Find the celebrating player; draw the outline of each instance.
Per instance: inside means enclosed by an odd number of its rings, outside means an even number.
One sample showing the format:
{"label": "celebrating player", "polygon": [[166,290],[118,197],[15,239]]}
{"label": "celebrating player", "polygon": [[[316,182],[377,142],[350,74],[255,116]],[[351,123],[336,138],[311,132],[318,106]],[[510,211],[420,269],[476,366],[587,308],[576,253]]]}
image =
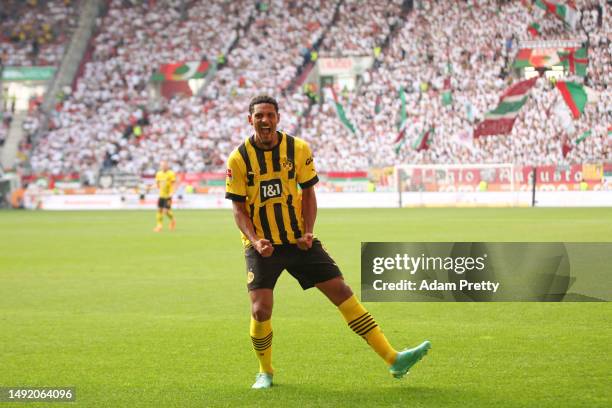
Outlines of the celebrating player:
{"label": "celebrating player", "polygon": [[174,186],[176,178],[175,173],[169,169],[167,161],[162,161],[160,164],[160,169],[155,176],[157,188],[159,189],[158,208],[156,216],[156,226],[154,229],[155,232],[160,232],[163,227],[163,218],[164,214],[170,219],[169,228],[170,230],[174,230],[176,223],[172,210],[172,196],[174,192]]}
{"label": "celebrating player", "polygon": [[282,271],[286,269],[299,283],[304,290],[315,286],[336,305],[351,329],[365,340],[374,351],[384,359],[393,377],[400,378],[426,354],[431,345],[427,340],[417,347],[399,352],[392,348],[382,331],[345,282],[338,267],[313,234],[317,208],[314,186],[318,181],[311,151],[306,142],[276,129],[279,119],[278,102],[270,96],[260,95],[250,101],[248,120],[255,133],[229,155],[226,179],[226,198],[232,200],[235,222],[242,233],[247,269],[247,286],[251,302],[250,336],[260,366],[253,389],[271,388],[274,370],[271,362],[273,333],[271,323],[274,287]]}

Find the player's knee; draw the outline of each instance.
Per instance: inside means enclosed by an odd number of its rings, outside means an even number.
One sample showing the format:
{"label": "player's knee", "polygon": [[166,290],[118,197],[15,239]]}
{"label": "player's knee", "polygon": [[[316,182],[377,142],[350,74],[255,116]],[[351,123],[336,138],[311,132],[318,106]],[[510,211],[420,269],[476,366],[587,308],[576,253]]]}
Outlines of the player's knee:
{"label": "player's knee", "polygon": [[264,302],[256,302],[252,304],[252,315],[255,320],[260,321],[265,321],[271,319],[272,309],[271,305],[267,304]]}
{"label": "player's knee", "polygon": [[347,298],[353,295],[353,291],[352,290],[344,281],[345,280],[341,280],[341,285],[340,289],[341,295],[342,296]]}
{"label": "player's knee", "polygon": [[343,281],[340,282],[335,289],[332,301],[335,303],[340,304],[353,295],[353,293],[350,287]]}
{"label": "player's knee", "polygon": [[325,282],[316,285],[318,289],[322,291],[329,299],[333,303],[337,306],[342,303],[353,295],[351,288],[347,285],[341,277],[337,277]]}

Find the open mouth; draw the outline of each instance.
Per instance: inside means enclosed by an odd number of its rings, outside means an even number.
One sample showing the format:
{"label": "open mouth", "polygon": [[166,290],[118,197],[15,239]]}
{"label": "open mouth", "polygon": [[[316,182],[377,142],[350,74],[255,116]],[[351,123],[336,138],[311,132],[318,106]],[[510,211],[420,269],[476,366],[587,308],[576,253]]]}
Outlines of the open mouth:
{"label": "open mouth", "polygon": [[260,132],[265,135],[269,135],[271,132],[273,130],[269,127],[260,127]]}

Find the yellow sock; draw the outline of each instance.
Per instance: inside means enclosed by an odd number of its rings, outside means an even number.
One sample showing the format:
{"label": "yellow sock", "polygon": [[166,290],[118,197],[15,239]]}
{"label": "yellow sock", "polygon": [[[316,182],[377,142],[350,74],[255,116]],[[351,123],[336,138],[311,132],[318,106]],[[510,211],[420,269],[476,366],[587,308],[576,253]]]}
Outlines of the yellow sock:
{"label": "yellow sock", "polygon": [[173,218],[173,214],[172,210],[168,210],[166,211],[167,217],[171,220],[173,220],[174,216]]}
{"label": "yellow sock", "polygon": [[271,363],[272,357],[272,341],[273,335],[271,323],[271,319],[263,322],[260,322],[251,317],[250,330],[250,334],[252,341],[254,350],[259,361],[259,371],[262,372],[273,374],[274,371]]}
{"label": "yellow sock", "polygon": [[156,217],[157,226],[162,226],[163,217],[163,213],[159,212],[157,212]]}
{"label": "yellow sock", "polygon": [[338,306],[339,309],[349,326],[354,332],[362,337],[378,355],[382,357],[389,366],[394,363],[398,352],[391,346],[380,328],[376,323],[373,318],[358,300],[354,294],[348,299]]}

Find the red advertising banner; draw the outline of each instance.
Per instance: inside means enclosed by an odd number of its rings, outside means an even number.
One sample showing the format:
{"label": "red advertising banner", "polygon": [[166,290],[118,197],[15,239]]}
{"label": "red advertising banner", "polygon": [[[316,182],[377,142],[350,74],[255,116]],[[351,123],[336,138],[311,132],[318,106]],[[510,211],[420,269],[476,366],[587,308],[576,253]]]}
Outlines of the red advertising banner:
{"label": "red advertising banner", "polygon": [[[413,168],[405,181],[404,189],[408,191],[509,191],[513,189],[525,191],[532,188],[533,172],[534,168],[529,166],[515,167],[513,177],[510,168],[506,167],[494,168],[428,168]],[[612,171],[612,164],[589,164],[565,166],[538,166],[535,173],[537,190],[552,191],[562,191],[586,189],[591,190],[598,190],[604,188],[604,173]],[[581,182],[587,184],[581,186]]]}

